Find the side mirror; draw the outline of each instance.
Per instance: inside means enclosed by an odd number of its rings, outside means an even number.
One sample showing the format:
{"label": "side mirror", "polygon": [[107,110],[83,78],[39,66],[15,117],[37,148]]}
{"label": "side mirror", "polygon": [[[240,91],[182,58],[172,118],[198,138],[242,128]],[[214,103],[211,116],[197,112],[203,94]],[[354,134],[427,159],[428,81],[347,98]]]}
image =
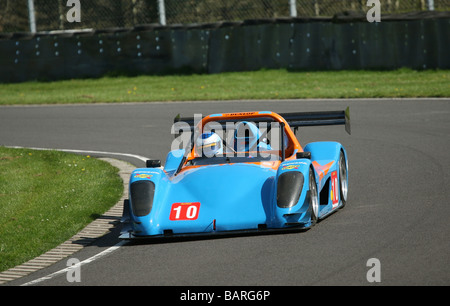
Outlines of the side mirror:
{"label": "side mirror", "polygon": [[156,168],[161,167],[161,160],[147,160],[146,163],[146,167],[149,168]]}
{"label": "side mirror", "polygon": [[299,159],[303,158],[307,159],[311,159],[311,152],[297,152],[296,154],[296,158]]}

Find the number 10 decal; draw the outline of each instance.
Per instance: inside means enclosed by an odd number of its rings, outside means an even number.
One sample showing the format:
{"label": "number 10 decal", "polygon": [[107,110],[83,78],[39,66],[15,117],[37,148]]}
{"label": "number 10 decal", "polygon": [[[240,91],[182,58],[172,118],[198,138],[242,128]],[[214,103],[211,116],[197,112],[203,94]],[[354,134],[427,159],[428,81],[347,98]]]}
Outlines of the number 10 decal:
{"label": "number 10 decal", "polygon": [[333,171],[331,174],[331,193],[332,207],[333,209],[337,207],[339,203],[338,182],[337,171]]}
{"label": "number 10 decal", "polygon": [[176,203],[172,204],[172,206],[169,219],[173,221],[186,220],[196,220],[198,217],[200,207],[200,203],[198,202],[187,202],[183,203]]}

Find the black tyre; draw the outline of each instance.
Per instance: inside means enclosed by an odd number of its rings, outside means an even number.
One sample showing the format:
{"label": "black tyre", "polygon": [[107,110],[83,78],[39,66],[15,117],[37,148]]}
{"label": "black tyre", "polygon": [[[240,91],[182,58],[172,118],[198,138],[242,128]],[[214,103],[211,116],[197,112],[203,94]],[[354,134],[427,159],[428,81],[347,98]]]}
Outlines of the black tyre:
{"label": "black tyre", "polygon": [[317,222],[318,218],[319,210],[319,203],[317,187],[314,171],[311,167],[310,169],[309,174],[309,184],[310,196],[311,216],[311,225],[313,225]]}
{"label": "black tyre", "polygon": [[347,170],[348,172],[347,166],[347,162],[344,154],[341,150],[339,162],[339,176],[340,196],[342,205],[341,208],[342,208],[346,205],[348,198],[348,175]]}

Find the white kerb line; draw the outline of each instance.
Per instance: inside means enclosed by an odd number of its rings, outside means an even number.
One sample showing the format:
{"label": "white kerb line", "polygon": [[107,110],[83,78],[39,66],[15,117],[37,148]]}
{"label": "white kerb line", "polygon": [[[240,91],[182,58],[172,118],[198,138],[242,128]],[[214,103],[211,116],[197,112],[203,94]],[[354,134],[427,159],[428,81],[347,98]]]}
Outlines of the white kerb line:
{"label": "white kerb line", "polygon": [[6,147],[16,149],[22,149],[43,150],[47,150],[60,151],[70,153],[81,153],[90,154],[111,155],[117,155],[121,156],[134,158],[142,161],[145,162],[149,159],[143,156],[133,154],[125,153],[110,152],[98,151],[83,150],[65,149],[42,148],[31,147],[13,146],[12,146],[4,146]]}
{"label": "white kerb line", "polygon": [[92,262],[113,252],[125,244],[126,244],[126,241],[120,241],[120,242],[113,246],[87,259],[82,261],[75,265],[66,268],[55,272],[46,276],[40,278],[26,283],[21,285],[22,286],[27,286],[36,284],[44,281],[49,280],[57,276],[68,272],[76,268],[78,268],[84,265]]}

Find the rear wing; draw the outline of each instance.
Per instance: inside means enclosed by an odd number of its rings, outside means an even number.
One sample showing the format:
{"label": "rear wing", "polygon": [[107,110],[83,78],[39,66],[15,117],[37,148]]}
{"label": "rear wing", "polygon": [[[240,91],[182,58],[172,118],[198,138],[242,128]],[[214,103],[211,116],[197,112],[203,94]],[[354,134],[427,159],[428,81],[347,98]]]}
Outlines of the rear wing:
{"label": "rear wing", "polygon": [[288,123],[290,127],[296,129],[303,126],[316,126],[339,125],[345,125],[345,129],[347,133],[351,135],[350,111],[348,106],[345,111],[329,111],[309,112],[287,113],[279,113]]}
{"label": "rear wing", "polygon": [[[350,115],[349,107],[347,107],[346,110],[340,111],[328,111],[308,112],[286,113],[279,113],[280,116],[284,118],[291,128],[295,131],[300,127],[305,126],[316,126],[339,125],[345,125],[345,129],[348,134],[351,134],[351,130]],[[194,117],[187,117],[183,118],[178,114],[174,119],[174,123],[180,122],[184,122],[188,124],[193,131],[195,122]]]}

